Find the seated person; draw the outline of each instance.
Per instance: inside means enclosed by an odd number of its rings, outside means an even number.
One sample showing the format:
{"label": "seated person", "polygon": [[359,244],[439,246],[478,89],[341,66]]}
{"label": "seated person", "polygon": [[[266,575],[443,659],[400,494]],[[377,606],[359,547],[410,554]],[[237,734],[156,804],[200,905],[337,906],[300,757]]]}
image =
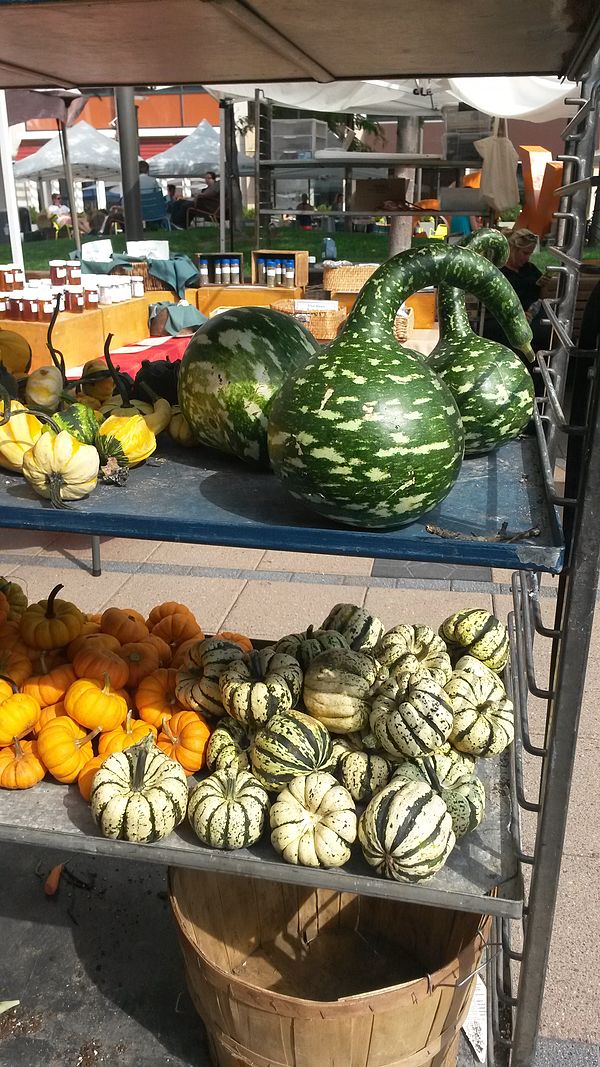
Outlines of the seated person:
{"label": "seated person", "polygon": [[[310,211],[310,212],[314,211],[314,207],[310,202],[307,194],[302,194],[301,201],[296,207],[296,212],[300,211],[305,212]],[[312,225],[312,221],[310,215],[302,214],[296,214],[296,221],[299,227],[310,229]]]}
{"label": "seated person", "polygon": [[139,163],[139,179],[140,193],[157,192],[162,196],[163,196],[162,188],[156,179],[150,176],[149,169],[150,171],[149,164],[146,160],[141,160]]}
{"label": "seated person", "polygon": [[[508,260],[500,270],[510,282],[517,295],[529,321],[533,332],[532,346],[535,351],[548,348],[550,341],[550,327],[541,325],[541,319],[544,317],[540,302],[544,295],[543,288],[545,281],[541,271],[529,261],[537,245],[537,235],[528,229],[519,229],[512,232],[508,238],[510,251]],[[511,347],[502,329],[492,315],[486,310],[483,332],[483,336]]]}
{"label": "seated person", "polygon": [[179,199],[172,202],[170,212],[171,221],[174,226],[180,228],[186,228],[190,219],[194,217],[202,217],[213,221],[220,208],[220,184],[215,172],[210,171],[205,174],[206,187],[198,193],[193,200],[185,199]]}
{"label": "seated person", "polygon": [[46,215],[51,219],[55,220],[59,228],[66,225],[71,226],[72,222],[70,207],[62,202],[62,198],[60,193],[56,193],[51,195],[51,204],[46,210]]}

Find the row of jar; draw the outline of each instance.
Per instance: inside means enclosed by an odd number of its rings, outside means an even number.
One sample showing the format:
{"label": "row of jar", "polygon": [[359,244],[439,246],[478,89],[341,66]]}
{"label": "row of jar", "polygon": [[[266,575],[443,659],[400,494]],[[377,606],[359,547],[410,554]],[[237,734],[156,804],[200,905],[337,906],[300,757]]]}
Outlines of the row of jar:
{"label": "row of jar", "polygon": [[92,281],[86,276],[82,285],[51,286],[43,282],[30,282],[26,288],[16,291],[0,292],[0,319],[50,322],[58,300],[59,310],[71,313],[81,313],[86,310],[93,310],[101,306],[116,304],[144,295],[144,283],[142,277],[122,276],[118,277],[103,277],[97,281]]}

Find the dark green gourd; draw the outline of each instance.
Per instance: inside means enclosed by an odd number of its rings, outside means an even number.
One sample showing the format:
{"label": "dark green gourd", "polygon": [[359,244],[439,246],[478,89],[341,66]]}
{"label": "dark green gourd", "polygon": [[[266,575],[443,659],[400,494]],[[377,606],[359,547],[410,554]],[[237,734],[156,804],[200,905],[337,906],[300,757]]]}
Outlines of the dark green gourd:
{"label": "dark green gourd", "polygon": [[[479,337],[471,328],[466,309],[464,292],[460,289],[443,284],[438,287],[438,313],[440,340],[426,361],[443,379],[452,391],[462,418],[465,434],[465,456],[488,452],[517,436],[531,418],[534,393],[532,378],[523,363],[515,353],[502,344]],[[509,250],[507,239],[497,231],[482,229],[469,236],[461,243],[500,267],[506,261]]]}
{"label": "dark green gourd", "polygon": [[389,528],[409,523],[433,508],[449,493],[459,472],[463,454],[464,434],[458,409],[447,385],[424,363],[420,355],[395,343],[392,330],[397,308],[406,297],[425,286],[445,283],[471,291],[486,303],[514,344],[529,352],[531,333],[516,294],[504,276],[481,256],[462,248],[444,246],[404,251],[383,264],[364,287],[340,336],[287,377],[272,406],[268,430],[269,452],[273,468],[291,494],[326,517],[358,527]]}

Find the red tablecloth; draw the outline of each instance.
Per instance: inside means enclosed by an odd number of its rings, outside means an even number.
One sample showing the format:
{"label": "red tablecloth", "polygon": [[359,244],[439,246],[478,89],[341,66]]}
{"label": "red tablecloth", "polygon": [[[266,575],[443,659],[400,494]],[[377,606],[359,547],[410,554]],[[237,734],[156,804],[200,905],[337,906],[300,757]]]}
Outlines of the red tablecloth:
{"label": "red tablecloth", "polygon": [[[115,364],[120,370],[129,374],[134,378],[143,360],[157,360],[168,359],[174,361],[181,358],[190,339],[190,336],[145,339],[113,350],[111,355]],[[80,377],[77,373],[74,377]]]}

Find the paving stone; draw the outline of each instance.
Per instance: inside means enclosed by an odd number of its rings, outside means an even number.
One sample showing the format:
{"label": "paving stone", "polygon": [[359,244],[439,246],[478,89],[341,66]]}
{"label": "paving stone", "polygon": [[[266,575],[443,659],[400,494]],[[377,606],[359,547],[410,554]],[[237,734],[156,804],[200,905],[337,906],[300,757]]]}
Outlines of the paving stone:
{"label": "paving stone", "polygon": [[482,567],[426,562],[380,559],[376,559],[373,563],[372,576],[380,576],[400,578],[437,579],[450,581],[455,580],[484,582],[493,580],[490,568]]}

